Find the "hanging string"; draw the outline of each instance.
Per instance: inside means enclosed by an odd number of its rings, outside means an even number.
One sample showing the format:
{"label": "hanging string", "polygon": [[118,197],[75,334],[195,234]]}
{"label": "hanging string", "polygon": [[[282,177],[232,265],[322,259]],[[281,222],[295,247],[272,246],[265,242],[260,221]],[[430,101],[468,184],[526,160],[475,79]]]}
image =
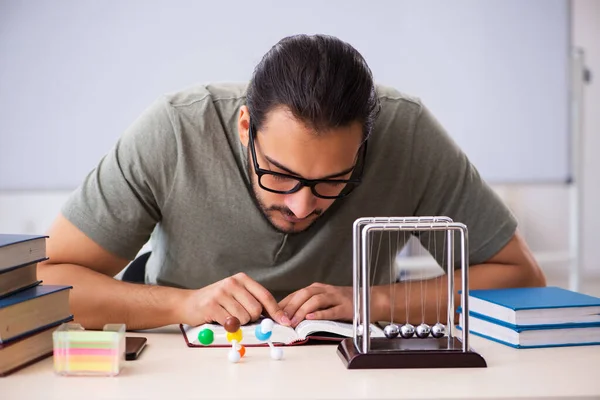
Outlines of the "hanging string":
{"label": "hanging string", "polygon": [[396,245],[394,253],[394,268],[393,293],[394,305],[395,307],[396,284],[399,278],[399,270],[396,269],[396,262],[398,255],[400,251],[400,231],[398,231],[397,234],[396,241]]}
{"label": "hanging string", "polygon": [[395,300],[395,296],[394,292],[395,286],[393,276],[394,265],[393,264],[393,251],[391,239],[391,231],[388,231],[388,236],[389,270],[390,294],[391,303],[390,312],[390,323],[393,324],[394,318]]}
{"label": "hanging string", "polygon": [[[440,287],[439,287],[441,280],[441,276],[437,275],[435,279],[436,293],[436,323],[440,321]],[[434,257],[437,264],[439,262],[437,256],[437,231],[434,231]],[[441,265],[443,266],[443,262]]]}
{"label": "hanging string", "polygon": [[[407,274],[406,277],[405,290],[405,304],[406,324],[409,324],[409,314],[410,308],[409,303],[411,291],[412,282],[412,278]],[[406,246],[407,242],[406,237],[407,232],[403,230],[403,240]]]}
{"label": "hanging string", "polygon": [[[423,267],[421,267],[420,272],[420,287],[421,315],[421,323],[424,323],[425,317],[425,298],[423,284],[424,286],[424,274]],[[424,245],[421,240],[422,236],[422,230],[419,234],[419,242],[421,247],[420,248],[419,253],[421,260],[423,257],[423,249]]]}
{"label": "hanging string", "polygon": [[[445,259],[446,253],[446,242],[447,234],[448,230],[443,232],[444,239],[442,248],[442,252],[443,252],[441,265],[444,266],[446,261]],[[441,297],[441,296],[438,297],[437,307],[438,311],[437,312],[437,322],[440,322]],[[447,270],[448,268],[447,274],[452,273],[454,272],[448,267]],[[441,285],[441,276],[440,278],[440,287]],[[454,294],[448,294],[452,296]],[[440,292],[441,294],[441,289]]]}
{"label": "hanging string", "polygon": [[[375,263],[372,274],[370,292],[372,296],[372,292],[375,281],[376,273],[378,265],[378,262],[381,245],[382,240],[383,232],[380,232],[377,250],[376,256]],[[370,244],[371,249],[371,253],[372,253],[372,249],[373,241],[371,241],[371,246]],[[371,259],[371,257],[369,257],[369,262]]]}
{"label": "hanging string", "polygon": [[[422,288],[421,295],[423,300],[422,315],[422,323],[425,323],[425,315],[427,307],[427,291],[428,279],[422,279],[422,283],[424,280],[424,291]],[[427,235],[427,245],[426,249],[428,254],[431,254],[431,235],[434,231],[430,231]]]}

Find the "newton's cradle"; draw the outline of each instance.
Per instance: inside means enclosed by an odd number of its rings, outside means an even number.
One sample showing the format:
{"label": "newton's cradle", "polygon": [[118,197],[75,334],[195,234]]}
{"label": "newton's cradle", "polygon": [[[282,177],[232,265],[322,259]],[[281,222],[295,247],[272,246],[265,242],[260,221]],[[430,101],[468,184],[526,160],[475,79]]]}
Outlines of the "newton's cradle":
{"label": "newton's cradle", "polygon": [[[345,339],[339,344],[337,352],[347,369],[406,368],[448,368],[487,367],[484,358],[469,347],[469,319],[464,317],[469,312],[468,299],[468,231],[465,225],[443,216],[432,217],[377,217],[356,219],[353,226],[353,337]],[[409,321],[408,310],[404,324],[395,324],[392,307],[390,322],[384,329],[385,337],[373,337],[369,328],[371,321],[370,312],[371,266],[374,253],[376,258],[374,264],[376,269],[379,250],[373,251],[373,235],[380,232],[379,244],[383,235],[387,232],[391,251],[391,233],[395,231],[398,239],[401,232],[405,233],[434,237],[434,253],[437,253],[436,233],[440,232],[443,237],[443,251],[441,264],[447,272],[447,319],[445,327],[439,320],[439,306],[437,323],[431,326],[425,323],[425,311],[422,307],[421,323],[414,326]],[[461,337],[455,336],[454,317],[454,287],[455,243],[454,238],[457,233],[459,237],[459,258],[461,273]],[[406,304],[408,302],[411,283],[409,279],[405,286]],[[390,252],[390,277],[392,277],[392,256]],[[394,291],[392,295],[392,305],[396,303]],[[437,293],[436,303],[440,303],[440,295]],[[390,279],[390,289],[396,280]]]}
{"label": "newton's cradle", "polygon": [[[485,359],[469,347],[469,319],[463,317],[469,313],[468,298],[468,233],[465,224],[453,222],[449,217],[374,217],[357,219],[353,225],[353,337],[342,340],[336,351],[348,369],[415,368],[450,368],[487,367]],[[440,232],[443,237],[441,266],[447,271],[447,325],[440,323],[440,296],[436,288],[437,322],[431,326],[425,323],[424,299],[421,294],[421,324],[411,325],[408,310],[404,324],[394,324],[395,292],[391,289],[392,308],[390,322],[384,329],[384,337],[372,337],[370,326],[371,321],[370,312],[371,266],[373,255],[373,234],[380,233],[379,246],[384,233],[388,234],[390,265],[390,289],[394,286],[393,264],[399,245],[400,232],[419,235],[425,233],[433,236],[434,258],[438,261],[436,232]],[[461,275],[461,337],[454,336],[454,283],[455,247],[454,236],[459,233],[459,252]],[[239,319],[230,316],[225,324],[227,339],[233,346],[228,354],[229,362],[238,363],[245,353]],[[282,350],[274,346],[270,339],[274,321],[266,319],[256,328],[255,335],[260,341],[267,342],[271,348],[271,359],[280,360],[283,356]],[[210,345],[214,339],[212,330],[206,329],[199,333],[198,340],[205,345]],[[409,303],[411,282],[410,278],[405,287],[405,303]],[[390,235],[393,231],[397,233],[396,248],[394,252]],[[379,245],[375,251],[374,267],[378,267]],[[431,254],[430,239],[427,246]]]}

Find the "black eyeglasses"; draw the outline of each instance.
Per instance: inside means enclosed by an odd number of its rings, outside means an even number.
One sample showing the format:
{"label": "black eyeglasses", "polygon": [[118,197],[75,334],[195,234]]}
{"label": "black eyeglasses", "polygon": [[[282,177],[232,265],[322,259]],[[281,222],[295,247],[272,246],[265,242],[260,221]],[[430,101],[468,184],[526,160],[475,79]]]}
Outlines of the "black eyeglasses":
{"label": "black eyeglasses", "polygon": [[255,173],[257,174],[260,187],[270,192],[281,194],[289,194],[294,193],[300,190],[304,187],[310,187],[313,194],[317,197],[327,199],[336,199],[344,197],[351,193],[361,182],[365,161],[367,149],[367,141],[365,140],[362,145],[362,155],[358,160],[353,170],[358,171],[355,178],[345,180],[339,179],[320,179],[312,180],[260,168],[257,161],[254,138],[255,135],[253,123],[250,123],[249,132],[249,142]]}

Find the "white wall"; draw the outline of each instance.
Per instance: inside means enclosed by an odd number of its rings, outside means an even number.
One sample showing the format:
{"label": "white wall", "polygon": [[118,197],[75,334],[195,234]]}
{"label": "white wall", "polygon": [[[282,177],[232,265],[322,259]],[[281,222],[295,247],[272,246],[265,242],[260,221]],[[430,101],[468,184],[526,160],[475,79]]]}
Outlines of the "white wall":
{"label": "white wall", "polygon": [[[105,3],[91,0],[31,0],[0,3],[0,80],[0,190],[73,189],[126,128],[160,93],[170,92],[198,81],[247,80],[256,62],[280,37],[299,32],[321,32],[338,36],[355,46],[366,58],[378,82],[420,97],[476,164],[483,177],[498,183],[565,182],[570,176],[568,161],[568,69],[569,25],[568,0],[454,0],[380,0],[371,4],[361,0],[304,0],[300,2],[278,2],[271,0],[254,0],[251,7],[244,7],[244,19],[262,23],[232,24],[222,30],[222,18],[205,18],[198,24],[198,15],[227,16],[236,2],[200,2],[192,0],[153,0],[143,7],[135,0]],[[15,173],[10,167],[20,163],[25,147],[30,160]],[[503,154],[510,154],[512,163],[503,163]],[[32,104],[36,104],[35,118],[31,118]]]}
{"label": "white wall", "polygon": [[0,192],[0,232],[5,233],[41,234],[46,232],[53,220],[60,210],[60,208],[69,195],[69,191],[37,191],[19,192],[15,191],[5,192]]}
{"label": "white wall", "polygon": [[583,142],[583,181],[584,185],[583,210],[583,230],[582,234],[583,246],[583,264],[586,271],[600,273],[600,252],[598,242],[598,228],[600,224],[600,159],[598,155],[600,148],[600,1],[592,0],[574,0],[573,5],[574,28],[573,37],[575,44],[585,50],[586,63],[592,74],[592,80],[586,87],[584,93]]}
{"label": "white wall", "polygon": [[[600,276],[600,246],[596,243],[597,237],[596,227],[600,226],[600,159],[596,155],[600,149],[600,1],[590,0],[573,0],[573,43],[585,50],[587,65],[592,72],[592,82],[586,86],[584,96],[583,145],[584,151],[582,155],[583,169],[583,217],[582,236],[583,254],[581,269],[584,276]],[[568,252],[569,206],[569,193],[567,187],[556,185],[534,185],[536,186],[495,187],[514,211],[520,221],[522,230],[545,270],[551,273],[568,271],[568,261],[566,257]],[[64,191],[50,192],[39,192],[0,192],[0,232],[25,233],[42,233],[48,228],[69,193]]]}
{"label": "white wall", "polygon": [[[581,248],[580,270],[583,278],[600,276],[600,247],[597,242],[597,228],[600,224],[600,159],[597,155],[600,148],[600,0],[572,0],[572,37],[573,45],[584,50],[585,63],[592,75],[592,80],[583,87],[583,104],[580,163],[582,167],[580,181],[582,194],[581,203],[581,226],[579,235]],[[549,253],[568,253],[569,229],[570,218],[569,211],[570,202],[569,191],[566,187],[547,185],[536,186],[509,187],[501,189],[504,196],[520,219],[522,227],[532,248],[542,253],[540,258]],[[560,260],[543,263],[545,267],[552,272],[568,269],[568,262]]]}

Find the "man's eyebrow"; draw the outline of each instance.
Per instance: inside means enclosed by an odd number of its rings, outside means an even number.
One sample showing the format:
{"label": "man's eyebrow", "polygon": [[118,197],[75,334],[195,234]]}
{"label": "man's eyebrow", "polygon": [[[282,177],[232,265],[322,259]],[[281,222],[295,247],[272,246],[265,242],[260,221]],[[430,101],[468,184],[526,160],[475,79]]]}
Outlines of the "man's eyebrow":
{"label": "man's eyebrow", "polygon": [[[301,175],[284,166],[283,165],[267,156],[265,156],[268,162],[290,174],[299,177],[301,177]],[[347,174],[353,171],[355,167],[356,166],[352,166],[352,167],[338,173],[332,174],[318,179],[330,179],[339,177]]]}

